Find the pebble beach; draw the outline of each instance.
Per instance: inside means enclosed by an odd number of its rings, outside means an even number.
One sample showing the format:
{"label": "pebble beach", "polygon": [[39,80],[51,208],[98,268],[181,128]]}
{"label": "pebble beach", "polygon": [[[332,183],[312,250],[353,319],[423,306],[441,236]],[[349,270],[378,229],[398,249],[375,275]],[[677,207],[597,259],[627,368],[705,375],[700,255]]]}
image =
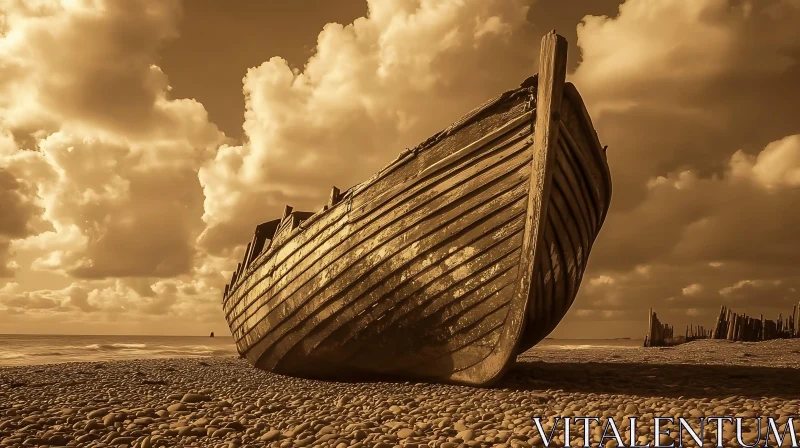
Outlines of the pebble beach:
{"label": "pebble beach", "polygon": [[[522,354],[508,374],[493,389],[407,382],[338,383],[291,378],[256,370],[243,360],[233,357],[146,359],[103,362],[81,362],[0,368],[0,446],[172,447],[330,447],[343,448],[442,447],[528,447],[545,445],[531,417],[538,416],[548,432],[557,417],[578,416],[612,417],[623,423],[629,415],[640,419],[633,438],[643,441],[652,436],[652,417],[773,416],[780,425],[797,416],[800,403],[800,339],[745,343],[704,340],[669,348],[613,347],[568,349],[540,346]],[[565,441],[563,428],[557,425],[551,446],[582,445],[584,438],[583,427],[572,428],[570,440]],[[752,425],[743,427],[744,443],[755,441],[767,431]],[[603,428],[592,425],[587,436],[597,446]],[[666,444],[681,436],[675,431],[659,440]],[[728,446],[739,446],[731,432],[724,434]],[[716,433],[707,430],[705,446],[711,446]],[[629,430],[623,427],[623,439],[629,442]],[[606,440],[604,446],[617,446],[615,440]]]}

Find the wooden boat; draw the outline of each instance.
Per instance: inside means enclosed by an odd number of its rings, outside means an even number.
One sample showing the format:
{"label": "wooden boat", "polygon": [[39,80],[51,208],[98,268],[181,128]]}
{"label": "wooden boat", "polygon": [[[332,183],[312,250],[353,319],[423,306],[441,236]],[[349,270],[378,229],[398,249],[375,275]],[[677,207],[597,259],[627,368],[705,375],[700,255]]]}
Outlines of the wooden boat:
{"label": "wooden boat", "polygon": [[408,150],[372,178],[342,193],[334,187],[327,205],[319,213],[298,212],[287,206],[283,218],[260,224],[224,294],[223,309],[240,354],[258,368],[293,376],[342,380],[382,376],[486,386],[499,378],[520,353],[536,344],[553,330],[575,299],[593,242],[604,221],[611,197],[611,181],[605,155],[579,93],[571,83],[565,83],[567,43],[553,32],[543,38],[539,74],[527,79],[519,88],[501,94],[412,150]]}

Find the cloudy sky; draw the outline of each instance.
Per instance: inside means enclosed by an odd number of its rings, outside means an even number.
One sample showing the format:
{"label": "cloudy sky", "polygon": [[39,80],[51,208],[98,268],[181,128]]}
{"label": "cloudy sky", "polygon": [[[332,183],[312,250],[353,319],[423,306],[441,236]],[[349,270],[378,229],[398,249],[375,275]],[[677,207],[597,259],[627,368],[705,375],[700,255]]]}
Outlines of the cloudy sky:
{"label": "cloudy sky", "polygon": [[540,36],[554,28],[570,41],[569,78],[580,89],[608,155],[615,189],[611,210],[597,242],[577,300],[553,337],[643,337],[649,307],[678,328],[690,323],[711,326],[721,305],[774,318],[800,300],[800,24],[800,1],[796,0],[493,0],[307,0],[292,2],[130,0],[0,0],[0,333],[200,334],[228,332],[220,308],[221,290],[258,223],[279,216],[285,204],[316,211],[333,185],[346,188],[365,179],[405,148],[417,144],[475,106],[536,72]]}

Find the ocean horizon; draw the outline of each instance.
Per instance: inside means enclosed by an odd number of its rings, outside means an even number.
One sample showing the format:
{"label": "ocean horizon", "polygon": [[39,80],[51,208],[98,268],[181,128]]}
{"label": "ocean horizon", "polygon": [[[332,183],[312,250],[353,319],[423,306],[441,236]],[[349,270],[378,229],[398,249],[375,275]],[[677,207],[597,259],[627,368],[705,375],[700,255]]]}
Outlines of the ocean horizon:
{"label": "ocean horizon", "polygon": [[[147,335],[67,335],[45,334],[0,334],[0,367],[49,364],[68,362],[87,362],[163,358],[194,358],[218,356],[239,356],[231,336],[169,336]],[[572,349],[580,349],[596,347],[641,347],[643,340],[637,338],[587,339],[547,338],[538,344],[537,347]]]}

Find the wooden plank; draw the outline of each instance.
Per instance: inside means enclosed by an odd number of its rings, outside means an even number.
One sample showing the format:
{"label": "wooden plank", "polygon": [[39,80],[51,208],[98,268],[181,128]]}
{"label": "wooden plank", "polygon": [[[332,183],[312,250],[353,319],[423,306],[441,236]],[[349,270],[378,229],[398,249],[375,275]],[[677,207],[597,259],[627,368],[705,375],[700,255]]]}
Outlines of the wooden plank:
{"label": "wooden plank", "polygon": [[[348,238],[344,238],[329,252],[323,252],[321,259],[304,260],[315,268],[314,274],[306,274],[301,278],[282,273],[279,280],[269,292],[274,296],[287,297],[295,294],[307,284],[323,273],[330,278],[340,275],[344,270],[370,257],[373,252],[385,246],[387,242],[417,228],[424,221],[431,219],[431,210],[440,212],[437,220],[442,221],[448,216],[454,216],[466,211],[472,202],[491,200],[493,195],[502,193],[506,188],[516,185],[529,175],[529,168],[524,165],[518,166],[516,159],[506,159],[508,166],[485,172],[459,188],[447,189],[445,195],[436,195],[433,201],[424,203],[425,207],[414,207],[414,202],[405,207],[399,207],[397,212],[403,212],[400,219],[380,220],[373,223],[368,227],[360,227],[352,230],[353,234]],[[468,199],[471,192],[482,187],[484,194]],[[241,312],[230,321],[232,326],[236,326],[242,316]],[[453,207],[459,204],[467,208],[457,209]],[[302,294],[309,294],[309,285]],[[425,197],[416,197],[415,201],[418,202]],[[249,319],[253,310],[243,318]],[[293,284],[293,289],[283,290]],[[526,163],[523,159],[519,159],[519,163]],[[334,263],[341,265],[338,269]],[[351,252],[356,256],[348,256]],[[410,240],[405,244],[411,244]]]}
{"label": "wooden plank", "polygon": [[[526,96],[518,95],[514,99],[515,91],[508,91],[486,102],[466,115],[443,131],[430,138],[413,149],[404,151],[398,159],[366,181],[350,189],[350,198],[363,202],[370,201],[369,197],[373,197],[384,193],[386,188],[390,188],[410,177],[416,176],[418,172],[445,155],[449,154],[457,148],[464,146],[464,141],[472,141],[474,136],[484,134],[494,128],[493,121],[501,125],[509,119],[503,112],[486,118],[484,112],[488,109],[507,102],[516,102],[524,108],[527,103]],[[521,111],[519,107],[513,106],[514,111],[507,111],[514,115],[518,115]],[[489,122],[489,129],[484,128],[483,124]]]}
{"label": "wooden plank", "polygon": [[[580,251],[584,247],[580,241],[577,230],[574,225],[575,221],[565,219],[559,206],[563,202],[557,189],[552,189],[550,207],[548,212],[549,216],[545,234],[546,247],[554,246],[554,250],[550,254],[550,261],[549,266],[556,266],[549,269],[548,274],[552,280],[553,288],[552,304],[546,304],[547,312],[540,316],[530,315],[531,326],[538,324],[543,326],[543,330],[537,333],[541,339],[553,330],[571,305],[576,295],[581,277],[580,273],[585,267],[585,261]],[[531,341],[532,335],[526,336],[524,343],[529,347],[539,340]]]}
{"label": "wooden plank", "polygon": [[[475,177],[464,179],[442,179],[441,183],[435,186],[431,186],[425,194],[414,195],[412,199],[395,204],[394,208],[395,214],[385,215],[383,219],[375,221],[369,220],[348,230],[350,236],[340,235],[336,241],[326,241],[310,252],[314,256],[304,257],[302,253],[294,256],[296,262],[287,264],[297,275],[291,275],[287,272],[276,271],[279,281],[268,288],[275,295],[288,284],[303,276],[307,279],[312,278],[327,269],[331,261],[342,257],[345,253],[356,249],[361,245],[365,245],[370,250],[379,247],[386,241],[401,234],[409,228],[419,224],[423,220],[429,218],[430,210],[438,210],[454,204],[460,194],[467,195],[475,188],[490,188],[492,184],[500,182],[512,172],[529,163],[520,152],[517,156],[507,158],[499,165],[480,165],[482,170],[470,175]],[[302,266],[312,267],[317,271],[309,276]],[[519,173],[527,178],[529,174],[529,166]],[[238,312],[233,319],[237,320],[242,312]]]}
{"label": "wooden plank", "polygon": [[[591,202],[597,212],[597,216],[601,217],[605,215],[605,209],[608,202],[603,200],[604,196],[597,181],[596,174],[596,170],[592,169],[593,165],[588,161],[578,145],[570,134],[563,121],[559,121],[560,129],[563,140],[567,143],[566,147],[570,149],[569,154],[575,159],[577,167],[582,174],[581,178],[583,179],[592,196]],[[599,219],[597,225],[599,228]]]}
{"label": "wooden plank", "polygon": [[587,255],[596,234],[592,232],[592,226],[588,215],[589,211],[588,207],[582,202],[582,198],[579,187],[569,176],[564,165],[567,163],[562,153],[558,160],[559,168],[554,175],[553,188],[556,193],[550,193],[563,202],[562,210],[568,210],[570,224],[579,230],[580,237],[578,246],[584,250],[584,264],[588,257]]}
{"label": "wooden plank", "polygon": [[419,175],[420,178],[439,170],[447,167],[469,156],[473,153],[515,129],[524,123],[529,122],[533,114],[532,112],[527,112],[506,124],[460,150],[433,164],[424,169]]}
{"label": "wooden plank", "polygon": [[289,205],[285,205],[281,220],[282,221],[286,220],[287,216],[288,218],[292,212],[293,208],[293,207]]}
{"label": "wooden plank", "polygon": [[[274,308],[266,316],[271,333],[264,342],[268,346],[285,353],[293,343],[299,341],[311,328],[319,325],[321,320],[330,319],[348,323],[348,319],[339,317],[337,313],[356,313],[360,310],[351,303],[369,303],[355,301],[363,294],[368,292],[371,286],[386,280],[389,275],[400,270],[404,271],[408,275],[413,275],[415,271],[426,267],[425,264],[411,263],[415,258],[426,255],[431,248],[440,244],[443,238],[451,236],[466,238],[482,235],[485,230],[476,225],[476,219],[492,220],[495,212],[511,218],[520,210],[524,210],[518,195],[510,194],[499,200],[489,202],[467,214],[456,213],[453,219],[442,222],[438,219],[432,220],[425,226],[419,226],[409,231],[406,245],[391,245],[391,250],[374,254],[363,258],[364,262],[355,264],[355,270],[346,277],[339,275],[334,279],[337,283],[324,285],[312,285],[310,289],[316,293],[310,296],[306,294],[296,294],[289,297]],[[313,313],[323,317],[314,321],[307,318]],[[298,330],[297,325],[308,328]],[[435,230],[441,225],[446,226],[439,230]],[[415,246],[413,250],[408,249],[411,245]],[[460,235],[455,232],[467,232]]]}
{"label": "wooden plank", "polygon": [[332,207],[338,203],[340,199],[340,191],[338,187],[334,186],[333,186],[330,193],[328,203],[328,207]]}
{"label": "wooden plank", "polygon": [[470,369],[466,375],[458,375],[462,378],[473,376],[481,378],[484,383],[491,383],[497,380],[509,367],[511,355],[515,353],[520,342],[531,290],[532,279],[538,269],[539,259],[536,254],[544,239],[553,168],[556,161],[555,153],[557,149],[561,107],[566,73],[566,65],[568,44],[565,38],[552,31],[542,38],[540,54],[536,112],[534,127],[533,160],[528,205],[519,274],[515,294],[510,307],[509,315],[496,351],[481,365],[480,369]]}
{"label": "wooden plank", "polygon": [[571,151],[565,142],[559,142],[562,147],[560,153],[563,156],[558,159],[559,171],[563,173],[566,180],[572,188],[575,195],[576,204],[578,204],[582,212],[589,234],[596,235],[602,218],[598,213],[591,195],[585,177],[583,177],[577,160],[572,156]]}
{"label": "wooden plank", "polygon": [[722,325],[725,307],[721,306],[720,312],[717,317],[717,319],[715,323],[713,331],[714,331],[713,336],[715,338],[717,338],[721,330],[721,325]]}
{"label": "wooden plank", "polygon": [[569,304],[571,289],[571,285],[567,277],[566,273],[568,269],[567,264],[567,255],[564,249],[564,245],[563,236],[555,229],[564,230],[560,227],[553,224],[553,219],[557,212],[554,207],[549,206],[545,228],[544,247],[550,249],[551,264],[554,268],[552,274],[554,281],[553,311],[547,317],[547,329],[554,328],[556,323],[560,321],[560,317],[566,314]]}
{"label": "wooden plank", "polygon": [[[601,184],[604,197],[610,198],[612,191],[611,175],[607,161],[606,150],[601,146],[585,105],[578,91],[572,83],[565,83],[564,92],[564,98],[568,107],[562,114],[562,119],[569,130],[570,135],[576,140],[580,147],[585,147],[592,160],[592,166],[596,167],[602,179]],[[601,221],[605,219],[610,203],[607,199]]]}
{"label": "wooden plank", "polygon": [[[458,254],[447,254],[442,261],[431,266],[430,270],[423,272],[379,300],[372,299],[373,307],[367,312],[357,316],[347,325],[343,325],[325,341],[310,349],[320,351],[340,344],[346,349],[338,352],[347,359],[358,360],[359,357],[368,356],[375,347],[374,341],[386,332],[398,334],[415,328],[420,339],[431,342],[435,341],[443,347],[449,347],[457,342],[453,337],[460,331],[458,327],[447,333],[440,330],[451,321],[463,322],[470,309],[474,316],[488,315],[487,306],[495,307],[491,303],[507,302],[511,295],[507,288],[513,281],[518,263],[522,227],[518,225],[518,230],[501,241],[497,247],[488,247],[469,259],[460,262]],[[400,344],[400,350],[387,347],[381,350],[399,356],[410,356],[414,350],[413,345],[402,350],[404,344]],[[440,340],[444,334],[450,335],[446,340]],[[448,276],[453,276],[453,281],[448,281]],[[474,323],[475,319],[466,319]],[[452,263],[462,263],[456,266]]]}
{"label": "wooden plank", "polygon": [[[365,273],[372,278],[360,277],[359,281],[343,283],[336,288],[317,289],[323,293],[306,304],[301,308],[290,306],[286,310],[297,309],[299,314],[291,318],[298,324],[309,328],[296,328],[290,332],[294,325],[288,320],[280,321],[281,315],[274,316],[278,319],[271,321],[269,327],[274,329],[273,334],[268,337],[276,342],[274,344],[266,339],[263,344],[273,350],[277,350],[282,347],[282,353],[290,349],[292,345],[300,341],[307,342],[302,336],[310,331],[311,327],[320,328],[317,322],[307,320],[304,316],[308,316],[311,311],[323,316],[333,318],[331,324],[343,324],[351,322],[362,310],[371,310],[369,306],[377,300],[377,296],[369,300],[357,300],[363,295],[369,292],[372,285],[383,284],[394,284],[404,278],[396,274],[401,272],[409,276],[408,281],[421,270],[437,266],[433,264],[407,264],[414,255],[411,251],[401,251],[394,254],[387,254],[386,262]],[[463,227],[467,232],[458,237],[468,239],[454,247],[472,245],[468,242],[470,238],[479,237],[484,233],[478,226]],[[419,254],[425,253],[425,247],[434,247],[443,234],[439,232],[430,234],[428,240],[416,245],[421,248]],[[321,330],[314,330],[314,337],[327,337],[324,333],[329,331],[335,327],[328,326]],[[314,311],[322,306],[326,306],[327,311]],[[346,286],[350,290],[343,290],[341,286]],[[370,263],[358,267],[369,267]],[[404,269],[399,269],[404,265],[408,266]],[[506,209],[510,213],[514,212],[510,209]],[[337,315],[344,312],[345,316]]]}
{"label": "wooden plank", "polygon": [[[491,206],[488,202],[494,197],[487,191],[488,196],[480,196],[474,197],[462,207],[444,207],[437,204],[432,205],[432,210],[440,210],[439,215],[431,215],[430,209],[420,209],[417,214],[412,214],[390,226],[382,227],[380,235],[361,242],[363,249],[352,251],[352,246],[344,252],[325,257],[331,261],[323,261],[317,264],[326,270],[325,277],[337,282],[347,269],[354,268],[360,271],[371,266],[410,245],[417,239],[413,235],[436,231],[440,226],[447,225],[449,219],[454,219],[473,208],[469,204],[482,208]],[[314,284],[304,281],[299,287],[281,294],[281,301],[291,296],[306,297],[318,288],[330,289],[331,282]],[[402,234],[405,241],[403,245],[386,245],[384,238],[399,238]],[[509,188],[520,182],[512,178],[497,178],[496,181],[506,182]],[[348,275],[343,284],[347,284],[355,278],[352,273]],[[507,187],[500,184],[496,184],[497,192],[505,191]],[[453,198],[443,197],[442,204],[453,203]],[[426,225],[420,225],[419,217],[427,219]],[[495,207],[501,207],[503,202],[495,200]],[[279,301],[272,306],[281,306]],[[405,236],[401,230],[405,229]],[[385,249],[379,253],[375,251]],[[279,293],[275,292],[272,297]]]}
{"label": "wooden plank", "polygon": [[[518,253],[521,240],[521,214],[517,214],[509,224],[505,223],[488,232],[465,232],[462,236],[474,238],[461,244],[449,246],[460,250],[452,251],[444,246],[428,253],[426,257],[431,263],[418,263],[404,270],[398,270],[373,284],[372,288],[353,305],[363,309],[368,309],[368,313],[348,319],[337,319],[322,331],[316,331],[314,336],[303,342],[313,350],[325,337],[321,333],[331,333],[341,327],[342,342],[353,339],[363,333],[366,340],[373,344],[375,339],[364,333],[370,326],[372,335],[379,336],[388,325],[401,319],[400,326],[416,325],[420,321],[419,314],[410,319],[404,311],[418,310],[431,300],[443,300],[447,303],[460,300],[465,288],[470,289],[472,285],[484,284],[491,279],[490,271],[507,268],[500,263],[512,262],[516,267],[519,256],[509,258],[510,254]],[[393,319],[385,316],[389,309],[393,309]],[[478,271],[484,274],[476,276],[472,274]],[[350,311],[342,308],[342,312]]]}
{"label": "wooden plank", "polygon": [[242,263],[242,271],[246,271],[249,263],[248,262],[250,255],[251,250],[253,246],[255,236],[254,234],[253,240],[247,244],[247,245],[244,252]]}
{"label": "wooden plank", "polygon": [[[527,150],[532,142],[528,137],[531,133],[530,129],[521,128],[514,133],[503,135],[483,147],[481,157],[471,159],[467,165],[456,167],[450,165],[450,171],[439,170],[426,176],[416,176],[393,187],[387,189],[382,193],[369,199],[357,198],[353,200],[350,218],[353,222],[368,218],[373,220],[382,217],[386,212],[394,211],[399,202],[415,193],[422,195],[432,186],[448,176],[452,177],[452,172],[470,170],[472,175],[484,171],[487,167],[501,163],[504,158],[516,156],[516,152]],[[510,151],[513,155],[508,154]]]}

